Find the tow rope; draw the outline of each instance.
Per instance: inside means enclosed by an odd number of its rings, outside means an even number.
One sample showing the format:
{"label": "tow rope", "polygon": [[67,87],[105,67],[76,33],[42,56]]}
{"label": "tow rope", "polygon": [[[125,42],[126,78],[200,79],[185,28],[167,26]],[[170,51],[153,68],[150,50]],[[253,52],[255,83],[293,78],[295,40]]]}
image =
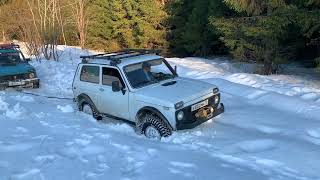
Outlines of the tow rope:
{"label": "tow rope", "polygon": [[50,96],[43,95],[29,92],[26,92],[22,90],[16,90],[16,91],[21,93],[23,94],[30,95],[34,96],[48,98],[48,99],[52,99],[67,100],[73,100],[73,98],[62,97]]}

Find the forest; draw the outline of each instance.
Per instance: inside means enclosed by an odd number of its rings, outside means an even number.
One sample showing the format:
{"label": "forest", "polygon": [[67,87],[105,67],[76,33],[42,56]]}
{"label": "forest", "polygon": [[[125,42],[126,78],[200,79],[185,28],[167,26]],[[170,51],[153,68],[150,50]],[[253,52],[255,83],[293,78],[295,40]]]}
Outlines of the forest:
{"label": "forest", "polygon": [[17,40],[26,42],[29,54],[34,55],[44,54],[46,59],[59,60],[55,48],[60,44],[77,46],[105,51],[114,51],[126,48],[144,48],[161,49],[165,55],[178,57],[193,56],[207,57],[214,56],[229,56],[238,61],[258,63],[264,65],[261,74],[270,74],[277,73],[279,65],[292,62],[297,62],[312,68],[320,67],[320,0],[0,0],[0,36],[3,41]]}

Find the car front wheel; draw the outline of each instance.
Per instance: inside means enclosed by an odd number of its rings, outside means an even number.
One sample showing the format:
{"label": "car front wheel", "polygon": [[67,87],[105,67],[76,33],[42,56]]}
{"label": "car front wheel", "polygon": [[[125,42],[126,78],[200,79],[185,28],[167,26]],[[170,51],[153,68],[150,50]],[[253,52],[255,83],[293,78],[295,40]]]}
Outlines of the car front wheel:
{"label": "car front wheel", "polygon": [[40,82],[37,82],[33,84],[32,88],[36,89],[40,88]]}
{"label": "car front wheel", "polygon": [[155,115],[151,114],[146,114],[143,118],[142,129],[141,127],[142,132],[147,138],[154,139],[161,139],[161,137],[167,137],[171,135],[172,133],[171,129],[164,123],[162,119]]}

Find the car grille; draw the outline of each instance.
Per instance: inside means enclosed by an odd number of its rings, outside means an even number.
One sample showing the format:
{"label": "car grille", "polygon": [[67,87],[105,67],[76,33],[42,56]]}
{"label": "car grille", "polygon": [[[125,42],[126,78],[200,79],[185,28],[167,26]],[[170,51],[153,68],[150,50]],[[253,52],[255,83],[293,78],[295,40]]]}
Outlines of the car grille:
{"label": "car grille", "polygon": [[0,82],[14,81],[18,80],[22,80],[27,79],[29,78],[29,74],[16,74],[18,75],[14,75],[2,76],[0,78]]}
{"label": "car grille", "polygon": [[[176,113],[176,117],[178,112],[183,111],[185,116],[184,115],[184,120],[180,121],[177,121],[177,123],[185,124],[192,123],[196,121],[201,120],[201,118],[197,118],[195,115],[198,111],[191,112],[193,111],[191,111],[191,107],[193,105],[191,105],[189,106],[188,106],[182,109],[177,111]],[[213,96],[207,99],[209,100],[208,106],[212,106],[216,109],[218,107],[219,103],[217,104],[214,103],[215,96],[219,96],[219,100],[220,98],[220,94],[216,94],[218,95]],[[194,104],[196,104],[200,102],[202,101],[200,101],[198,102]]]}

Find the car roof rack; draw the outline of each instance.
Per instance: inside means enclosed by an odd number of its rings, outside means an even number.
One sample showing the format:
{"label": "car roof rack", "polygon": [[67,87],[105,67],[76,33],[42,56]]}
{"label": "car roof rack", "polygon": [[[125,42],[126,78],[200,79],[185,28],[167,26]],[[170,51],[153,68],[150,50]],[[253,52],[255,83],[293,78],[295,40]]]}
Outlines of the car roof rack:
{"label": "car roof rack", "polygon": [[120,61],[127,58],[129,58],[134,57],[142,55],[150,54],[154,54],[159,55],[161,52],[161,50],[147,49],[125,49],[125,50],[114,52],[105,53],[93,55],[85,56],[80,56],[80,59],[81,57],[83,63],[87,63],[91,60],[96,59],[101,59],[110,60],[110,65],[114,66],[122,62]]}
{"label": "car roof rack", "polygon": [[18,45],[13,43],[9,43],[7,44],[0,44],[0,49],[18,49],[21,47]]}

